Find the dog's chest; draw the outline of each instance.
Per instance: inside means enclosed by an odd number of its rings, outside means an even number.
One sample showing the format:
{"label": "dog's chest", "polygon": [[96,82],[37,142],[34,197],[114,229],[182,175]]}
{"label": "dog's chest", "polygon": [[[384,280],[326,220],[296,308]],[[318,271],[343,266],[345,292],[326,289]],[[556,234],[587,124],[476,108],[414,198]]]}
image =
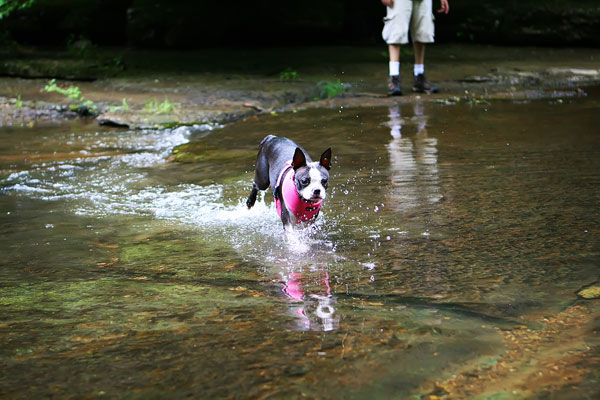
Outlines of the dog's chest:
{"label": "dog's chest", "polygon": [[[280,195],[283,199],[275,198],[276,208],[279,215],[281,218],[282,207],[282,203],[284,204],[290,215],[295,221],[297,223],[310,221],[316,218],[319,212],[322,202],[321,200],[314,202],[310,202],[302,199],[298,192],[295,182],[293,169],[290,168],[283,171],[279,182],[280,190]],[[314,172],[312,167],[308,172],[311,176],[311,182],[314,177],[320,183],[321,175],[318,171]]]}

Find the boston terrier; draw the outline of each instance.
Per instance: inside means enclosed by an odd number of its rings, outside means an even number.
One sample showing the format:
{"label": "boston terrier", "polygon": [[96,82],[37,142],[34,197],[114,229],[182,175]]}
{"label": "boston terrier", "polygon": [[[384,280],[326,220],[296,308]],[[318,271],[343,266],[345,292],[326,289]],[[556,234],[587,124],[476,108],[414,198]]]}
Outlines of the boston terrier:
{"label": "boston terrier", "polygon": [[299,145],[287,138],[269,135],[260,142],[255,169],[255,176],[252,189],[246,203],[249,209],[254,206],[257,196],[258,190],[265,190],[271,186],[273,190],[277,211],[283,223],[284,230],[288,231],[291,227],[302,222],[313,222],[318,214],[328,186],[329,172],[331,165],[331,148],[327,149],[321,156],[319,162],[313,162],[306,152]]}

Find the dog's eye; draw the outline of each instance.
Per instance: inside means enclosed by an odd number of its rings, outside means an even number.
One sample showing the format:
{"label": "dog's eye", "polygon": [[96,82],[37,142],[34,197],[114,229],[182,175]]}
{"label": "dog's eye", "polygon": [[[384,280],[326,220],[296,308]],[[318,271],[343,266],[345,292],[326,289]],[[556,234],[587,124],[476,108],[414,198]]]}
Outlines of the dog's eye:
{"label": "dog's eye", "polygon": [[327,179],[323,179],[322,178],[321,183],[325,188],[327,186],[328,182],[328,180]]}
{"label": "dog's eye", "polygon": [[301,184],[304,186],[308,185],[310,183],[310,179],[308,178],[302,178],[301,180]]}

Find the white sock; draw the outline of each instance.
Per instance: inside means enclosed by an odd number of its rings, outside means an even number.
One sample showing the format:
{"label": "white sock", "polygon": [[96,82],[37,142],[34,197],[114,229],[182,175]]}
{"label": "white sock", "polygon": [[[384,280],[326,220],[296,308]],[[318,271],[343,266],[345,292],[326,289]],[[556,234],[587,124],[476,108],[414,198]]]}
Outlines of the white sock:
{"label": "white sock", "polygon": [[390,61],[389,64],[389,75],[392,76],[397,76],[400,74],[399,70],[400,66],[400,62],[396,62]]}
{"label": "white sock", "polygon": [[414,76],[417,76],[421,74],[424,74],[424,64],[414,64]]}

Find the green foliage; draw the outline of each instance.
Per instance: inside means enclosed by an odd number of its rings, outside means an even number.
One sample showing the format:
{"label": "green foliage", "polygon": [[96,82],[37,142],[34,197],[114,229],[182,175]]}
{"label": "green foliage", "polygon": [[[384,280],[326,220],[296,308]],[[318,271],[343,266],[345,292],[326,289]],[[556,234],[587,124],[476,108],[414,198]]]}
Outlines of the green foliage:
{"label": "green foliage", "polygon": [[31,6],[36,0],[0,0],[0,19],[4,18],[14,11],[26,8]]}
{"label": "green foliage", "polygon": [[326,80],[318,82],[317,85],[320,91],[320,99],[330,98],[334,97],[346,91],[346,87],[343,85],[339,79],[333,81],[328,81]]}
{"label": "green foliage", "polygon": [[123,98],[120,106],[112,106],[109,108],[109,112],[113,113],[118,112],[125,112],[129,111],[129,106],[126,98]]}
{"label": "green foliage", "polygon": [[88,100],[87,99],[82,101],[79,105],[74,105],[76,106],[71,108],[73,109],[71,110],[86,114],[89,113],[93,113],[97,111],[97,106],[92,102],[94,101]]}
{"label": "green foliage", "polygon": [[161,104],[155,99],[147,100],[144,107],[143,111],[147,113],[156,114],[163,114],[173,112],[175,109],[175,104],[170,102],[167,97]]}
{"label": "green foliage", "polygon": [[21,95],[19,94],[17,94],[16,102],[15,103],[15,107],[18,108],[22,108],[23,106],[23,101],[21,99]]}
{"label": "green foliage", "polygon": [[298,75],[297,71],[293,70],[289,67],[280,73],[280,79],[285,80],[293,80],[298,79]]}
{"label": "green foliage", "polygon": [[72,100],[77,101],[81,101],[82,95],[80,89],[76,86],[70,86],[65,88],[61,87],[56,84],[56,79],[52,79],[43,89],[47,92],[56,92],[65,96]]}
{"label": "green foliage", "polygon": [[74,104],[71,106],[71,110],[79,113],[84,115],[96,113],[98,109],[96,105],[90,100],[84,98],[79,87],[75,86],[62,87],[56,84],[56,79],[52,79],[43,89],[47,92],[56,92],[65,96],[71,100]]}

